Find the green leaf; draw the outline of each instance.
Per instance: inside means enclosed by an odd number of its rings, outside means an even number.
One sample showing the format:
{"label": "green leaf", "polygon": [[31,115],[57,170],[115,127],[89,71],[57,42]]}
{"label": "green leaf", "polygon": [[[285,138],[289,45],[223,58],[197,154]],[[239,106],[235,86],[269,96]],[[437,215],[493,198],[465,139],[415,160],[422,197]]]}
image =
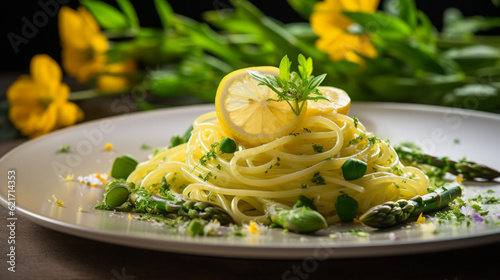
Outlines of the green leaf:
{"label": "green leaf", "polygon": [[134,7],[129,0],[116,0],[118,5],[125,15],[129,24],[129,26],[135,28],[139,27],[139,22],[138,17],[134,8]]}
{"label": "green leaf", "polygon": [[477,69],[496,65],[499,60],[500,62],[500,48],[491,46],[479,45],[470,46],[461,48],[454,48],[442,53],[441,57],[451,59],[459,64],[461,68],[464,72],[473,74]]}
{"label": "green leaf", "polygon": [[309,86],[310,89],[314,89],[316,88],[323,82],[327,75],[328,74],[324,73],[311,79],[311,82]]}
{"label": "green leaf", "polygon": [[102,28],[112,30],[121,30],[126,29],[130,27],[128,22],[126,18],[119,10],[112,6],[103,2],[92,0],[81,0],[80,3],[88,9],[90,13],[94,16],[96,20]]}
{"label": "green leaf", "polygon": [[359,24],[363,28],[364,32],[371,34],[376,34],[382,37],[387,38],[406,38],[411,35],[412,31],[409,25],[401,19],[394,17],[382,12],[371,13],[353,12],[344,11],[343,14]]}
{"label": "green leaf", "polygon": [[475,110],[481,110],[494,112],[499,113],[500,111],[500,88],[497,88],[491,85],[483,84],[470,84],[465,86],[455,89],[445,96],[444,101],[444,105],[452,106],[456,108],[461,108]]}
{"label": "green leaf", "polygon": [[242,34],[246,34],[248,35],[260,33],[260,29],[252,22],[247,19],[242,17],[237,14],[234,10],[225,9],[221,10],[208,11],[203,13],[203,19],[215,27],[231,33]]}
{"label": "green leaf", "polygon": [[280,76],[282,81],[288,82],[290,79],[290,75],[291,61],[289,60],[287,55],[285,55],[282,59],[279,66]]}
{"label": "green leaf", "polygon": [[417,37],[418,37],[420,41],[425,43],[431,46],[435,46],[435,41],[437,32],[435,28],[430,20],[427,16],[426,14],[419,10],[417,12],[417,18],[418,24],[416,30]]}
{"label": "green leaf", "polygon": [[172,136],[170,140],[170,144],[169,148],[171,148],[188,142],[191,136],[191,135],[194,128],[192,125],[185,131],[184,135],[180,136],[181,135],[176,135]]}
{"label": "green leaf", "polygon": [[219,58],[229,62],[236,63],[239,61],[239,54],[236,50],[232,49],[227,40],[224,36],[211,29],[207,23],[200,23],[190,18],[177,15],[175,20],[176,28],[185,32],[189,35],[194,45],[218,56]]}
{"label": "green leaf", "polygon": [[443,29],[442,33],[444,37],[464,37],[471,36],[476,33],[480,31],[486,31],[491,29],[500,27],[500,17],[496,17],[488,18],[489,17],[476,16],[464,18],[460,10],[456,8],[449,8],[445,10],[443,18]]}
{"label": "green leaf", "polygon": [[279,95],[283,93],[277,89],[279,86],[278,82],[277,84],[277,79],[273,79],[270,77],[264,75],[257,71],[247,69],[247,72],[251,77],[259,82],[259,85],[264,85],[269,87],[270,88]]}
{"label": "green leaf", "polygon": [[268,42],[272,43],[275,49],[281,56],[286,54],[292,56],[298,55],[299,51],[297,49],[298,39],[294,36],[283,26],[275,20],[268,17],[248,1],[244,1],[232,0],[231,2],[235,8],[238,15],[239,16],[253,23],[259,31],[259,35],[263,37]]}
{"label": "green leaf", "polygon": [[358,179],[362,177],[366,174],[367,168],[367,163],[357,159],[349,158],[349,159],[345,161],[343,165],[341,167],[342,173],[345,180],[354,180]]}
{"label": "green leaf", "polygon": [[312,199],[310,199],[303,195],[300,195],[298,198],[297,202],[294,204],[292,208],[295,209],[302,207],[308,207],[313,210],[317,210],[316,206],[314,204]]}
{"label": "green leaf", "polygon": [[287,0],[288,4],[300,15],[304,18],[304,19],[309,20],[309,18],[314,9],[315,4],[319,1],[317,0]]}
{"label": "green leaf", "polygon": [[173,16],[173,11],[169,3],[165,0],[154,0],[155,7],[158,14],[161,22],[164,29],[167,29],[172,26]]}
{"label": "green leaf", "polygon": [[387,75],[373,76],[366,81],[366,85],[372,93],[371,98],[378,100],[382,99],[387,101],[404,102],[435,103],[442,98],[444,93],[464,84],[464,79],[462,75],[435,75],[429,76],[424,79],[420,79],[408,77],[403,77],[392,75]]}
{"label": "green leaf", "polygon": [[305,80],[309,78],[309,77],[312,73],[313,69],[313,65],[312,58],[309,57],[306,61],[305,57],[301,54],[300,53],[298,57],[298,61],[299,65],[298,68],[300,75],[304,81]]}
{"label": "green leaf", "polygon": [[406,22],[411,29],[415,29],[417,25],[417,11],[414,0],[390,0],[384,2],[384,6],[385,10],[394,16],[399,18]]}
{"label": "green leaf", "polygon": [[491,0],[491,1],[495,6],[500,7],[500,0]]}
{"label": "green leaf", "polygon": [[398,59],[408,66],[414,67],[414,71],[421,70],[436,73],[443,73],[445,72],[443,68],[439,63],[439,56],[434,51],[427,46],[414,41],[406,40],[401,40],[386,38],[376,41],[381,44],[384,44],[383,47],[388,54]]}

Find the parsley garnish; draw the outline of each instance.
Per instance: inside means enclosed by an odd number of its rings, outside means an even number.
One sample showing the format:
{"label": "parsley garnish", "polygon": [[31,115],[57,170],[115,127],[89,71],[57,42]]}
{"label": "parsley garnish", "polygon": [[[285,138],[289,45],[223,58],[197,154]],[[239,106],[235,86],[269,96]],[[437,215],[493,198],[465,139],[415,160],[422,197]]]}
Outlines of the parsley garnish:
{"label": "parsley garnish", "polygon": [[59,152],[64,153],[66,153],[70,151],[71,146],[69,145],[63,145],[65,146],[61,146],[59,150]]}
{"label": "parsley garnish", "polygon": [[376,143],[381,141],[377,136],[373,136],[367,139],[367,141],[373,145]]}
{"label": "parsley garnish", "polygon": [[323,74],[316,77],[311,75],[313,70],[313,65],[312,58],[305,58],[301,53],[298,57],[298,67],[299,73],[290,71],[291,66],[291,62],[286,55],[281,60],[279,68],[280,76],[266,76],[257,71],[251,70],[247,70],[248,74],[253,78],[259,82],[259,85],[265,85],[278,94],[278,99],[269,99],[269,101],[279,102],[286,101],[294,113],[299,116],[301,113],[307,100],[312,100],[317,101],[321,99],[326,100],[317,88],[325,78],[327,74]]}
{"label": "parsley garnish", "polygon": [[355,138],[349,141],[349,145],[357,144],[365,137],[365,133],[362,133]]}
{"label": "parsley garnish", "polygon": [[313,150],[318,153],[322,153],[324,148],[323,147],[323,146],[313,143],[312,146],[313,146]]}
{"label": "parsley garnish", "polygon": [[317,184],[318,185],[323,185],[325,184],[325,180],[324,179],[320,174],[319,172],[316,172],[313,176],[310,181],[313,183]]}
{"label": "parsley garnish", "polygon": [[213,159],[217,158],[217,154],[215,150],[215,148],[220,144],[217,142],[215,142],[211,144],[211,149],[204,155],[199,159],[201,165],[205,165],[206,163],[212,159]]}
{"label": "parsley garnish", "polygon": [[353,118],[355,128],[358,128],[359,120],[358,118],[354,117]]}

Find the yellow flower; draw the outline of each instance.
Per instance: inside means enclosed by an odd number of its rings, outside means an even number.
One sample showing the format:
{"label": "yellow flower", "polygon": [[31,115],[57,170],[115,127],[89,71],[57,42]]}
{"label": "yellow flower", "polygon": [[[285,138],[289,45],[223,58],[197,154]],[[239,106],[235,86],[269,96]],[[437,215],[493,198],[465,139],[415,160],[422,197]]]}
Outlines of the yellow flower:
{"label": "yellow flower", "polygon": [[127,89],[131,87],[132,83],[130,75],[135,71],[136,67],[136,63],[130,60],[123,62],[115,63],[106,65],[103,69],[101,74],[97,77],[97,87],[100,92],[105,93],[114,93],[122,91]]}
{"label": "yellow flower", "polygon": [[414,223],[417,224],[424,224],[426,219],[425,219],[424,215],[423,217],[421,212],[416,222]]}
{"label": "yellow flower", "polygon": [[65,6],[60,9],[59,16],[59,30],[62,47],[62,66],[69,76],[76,77],[79,82],[86,82],[95,76],[98,72],[102,70],[106,62],[106,57],[105,52],[109,49],[108,40],[100,33],[100,29],[98,24],[92,16],[84,7],[79,7],[75,10]]}
{"label": "yellow flower", "polygon": [[335,61],[342,60],[347,60],[355,63],[362,64],[364,60],[358,54],[368,57],[376,57],[377,53],[368,35],[361,32],[361,27],[347,17],[342,14],[343,11],[360,12],[364,12],[368,13],[376,10],[380,0],[326,0],[323,2],[318,2],[315,6],[310,18],[311,27],[315,33],[319,38],[316,42],[316,47],[329,55],[330,59]]}
{"label": "yellow flower", "polygon": [[9,117],[13,124],[20,130],[22,134],[31,137],[36,137],[61,127],[69,126],[83,119],[83,113],[76,104],[67,101],[71,89],[65,84],[61,82],[62,78],[62,72],[58,64],[48,55],[41,54],[33,57],[31,61],[30,68],[31,76],[22,76],[9,87],[7,91],[7,98],[10,104],[9,111]]}
{"label": "yellow flower", "polygon": [[113,144],[108,142],[108,143],[105,144],[104,148],[106,151],[110,151],[113,150],[114,147]]}

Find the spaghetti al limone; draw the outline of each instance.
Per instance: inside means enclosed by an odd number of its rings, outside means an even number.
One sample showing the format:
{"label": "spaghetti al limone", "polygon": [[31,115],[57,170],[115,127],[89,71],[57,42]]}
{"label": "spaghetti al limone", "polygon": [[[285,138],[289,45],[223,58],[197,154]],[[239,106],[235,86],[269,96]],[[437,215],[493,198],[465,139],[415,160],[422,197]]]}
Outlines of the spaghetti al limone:
{"label": "spaghetti al limone", "polygon": [[[255,221],[264,224],[272,223],[268,216],[278,209],[290,209],[296,204],[299,197],[304,197],[311,201],[318,212],[331,224],[340,221],[335,204],[338,197],[346,195],[354,199],[360,205],[357,214],[361,214],[373,206],[386,202],[426,194],[430,181],[421,170],[401,163],[395,150],[386,142],[367,130],[358,119],[347,115],[350,100],[345,92],[333,88],[319,87],[319,93],[326,92],[327,102],[319,94],[313,98],[299,100],[287,99],[279,94],[273,88],[254,77],[259,71],[270,76],[283,77],[282,68],[265,67],[240,70],[231,73],[221,82],[216,99],[216,111],[204,114],[194,120],[188,142],[170,148],[166,148],[148,160],[140,163],[126,180],[154,195],[160,194],[161,186],[167,184],[170,192],[185,199],[208,202],[225,210],[237,224]],[[354,178],[346,178],[346,163],[355,160],[364,164],[363,172]],[[308,80],[308,74],[301,73],[290,74],[290,84],[296,79]],[[229,151],[226,146],[228,140],[237,148]],[[318,108],[317,102],[330,107],[334,109]],[[270,77],[270,83],[276,82],[278,86],[287,79],[277,82]],[[307,61],[299,62],[300,65],[307,65]]]}

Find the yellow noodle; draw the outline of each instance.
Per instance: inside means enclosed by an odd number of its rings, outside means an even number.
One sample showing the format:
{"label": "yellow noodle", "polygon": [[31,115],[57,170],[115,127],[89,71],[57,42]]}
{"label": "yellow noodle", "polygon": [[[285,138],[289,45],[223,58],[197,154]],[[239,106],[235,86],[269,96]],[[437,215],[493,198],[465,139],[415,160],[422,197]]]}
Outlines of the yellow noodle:
{"label": "yellow noodle", "polygon": [[[268,214],[276,208],[291,208],[301,194],[313,200],[319,212],[324,215],[329,223],[339,222],[334,203],[339,194],[347,193],[359,202],[361,212],[375,205],[389,200],[406,199],[427,193],[430,181],[421,170],[401,164],[394,149],[371,133],[360,123],[345,115],[333,114],[326,116],[315,116],[304,120],[301,125],[291,134],[262,145],[250,148],[239,146],[235,154],[226,154],[221,152],[218,146],[222,138],[227,136],[222,130],[213,111],[200,116],[194,120],[192,135],[188,143],[166,150],[147,161],[140,163],[128,180],[155,193],[164,177],[169,183],[172,191],[187,198],[212,202],[223,208],[232,216],[236,223],[255,221],[269,223]],[[350,158],[358,159],[367,163],[368,169],[364,177],[347,182],[343,177],[341,165]],[[312,180],[319,177],[324,180]]]}

